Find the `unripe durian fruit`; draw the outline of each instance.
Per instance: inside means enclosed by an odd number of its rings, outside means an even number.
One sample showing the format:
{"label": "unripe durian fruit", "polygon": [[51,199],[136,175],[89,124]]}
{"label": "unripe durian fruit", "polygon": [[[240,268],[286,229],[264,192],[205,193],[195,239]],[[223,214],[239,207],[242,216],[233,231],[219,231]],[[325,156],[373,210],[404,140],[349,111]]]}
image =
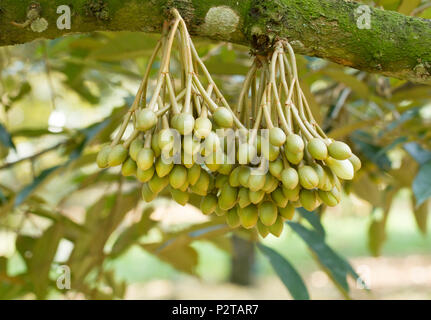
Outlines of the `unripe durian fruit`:
{"label": "unripe durian fruit", "polygon": [[210,177],[208,173],[204,170],[201,170],[201,174],[200,174],[198,179],[194,185],[192,185],[191,190],[193,192],[196,194],[203,196],[205,196],[207,193],[210,182]]}
{"label": "unripe durian fruit", "polygon": [[279,237],[281,234],[283,230],[284,224],[282,218],[279,216],[278,215],[276,222],[270,226],[269,225],[269,229],[270,233],[277,237]]}
{"label": "unripe durian fruit", "polygon": [[238,214],[238,207],[232,207],[226,214],[226,221],[228,225],[232,228],[236,228],[240,226],[241,224],[240,218]]}
{"label": "unripe durian fruit", "polygon": [[295,208],[292,204],[288,203],[284,208],[278,208],[279,215],[284,219],[288,220],[292,220],[293,216],[294,216]]}
{"label": "unripe durian fruit", "polygon": [[240,208],[243,208],[251,204],[251,201],[249,197],[249,190],[243,187],[241,187],[238,193],[238,204]]}
{"label": "unripe durian fruit", "polygon": [[150,189],[153,193],[157,194],[163,190],[169,183],[169,179],[168,176],[162,178],[157,176],[158,175],[153,175],[153,177],[147,183]]}
{"label": "unripe durian fruit", "polygon": [[258,220],[257,225],[256,223],[256,228],[259,234],[262,238],[265,238],[269,233],[269,228],[262,223],[262,222]]}
{"label": "unripe durian fruit", "polygon": [[221,191],[218,200],[218,204],[220,208],[224,210],[228,210],[235,206],[238,196],[238,189],[229,185],[230,184],[225,184],[221,189]]}
{"label": "unripe durian fruit", "polygon": [[214,132],[210,132],[208,136],[206,138],[204,142],[204,147],[205,153],[210,152],[207,154],[204,155],[209,155],[209,153],[215,152],[221,148],[221,145],[219,136]]}
{"label": "unripe durian fruit", "polygon": [[216,195],[212,194],[209,194],[201,198],[200,208],[202,212],[206,215],[208,215],[212,214],[215,210],[217,206],[217,202],[218,202]]}
{"label": "unripe durian fruit", "polygon": [[160,150],[160,152],[165,152],[165,154],[169,153],[174,147],[175,139],[175,132],[170,129],[166,128],[159,131],[158,134],[157,145]]}
{"label": "unripe durian fruit", "polygon": [[169,174],[169,182],[171,186],[175,189],[179,189],[187,180],[187,169],[184,167],[180,165],[175,165],[171,172]]}
{"label": "unripe durian fruit", "polygon": [[142,170],[146,170],[153,166],[155,157],[153,150],[149,148],[144,148],[139,151],[137,158],[137,166]]}
{"label": "unripe durian fruit", "polygon": [[174,163],[171,161],[166,161],[162,158],[164,157],[158,157],[155,164],[155,169],[158,176],[161,177],[167,176],[170,173],[174,166]]}
{"label": "unripe durian fruit", "polygon": [[252,204],[244,208],[240,208],[238,213],[240,218],[241,224],[245,229],[250,229],[254,227],[258,221],[258,210],[256,206]]}
{"label": "unripe durian fruit", "polygon": [[260,190],[264,187],[266,179],[266,175],[262,174],[250,174],[248,181],[249,189],[252,191],[256,191]]}
{"label": "unripe durian fruit", "polygon": [[187,135],[193,132],[193,128],[194,130],[195,120],[193,116],[193,115],[186,113],[180,113],[172,125],[174,129],[175,129],[182,135]]}
{"label": "unripe durian fruit", "polygon": [[271,197],[274,202],[278,207],[282,207],[283,208],[287,205],[288,201],[288,200],[285,196],[281,188],[277,188],[271,193]]}
{"label": "unripe durian fruit", "polygon": [[339,198],[339,193],[337,189],[335,188],[334,187],[334,191],[326,191],[318,190],[318,194],[323,203],[330,207],[333,207],[339,204],[340,199]]}
{"label": "unripe durian fruit", "polygon": [[260,150],[262,155],[268,160],[271,161],[273,161],[277,159],[280,153],[280,148],[271,144],[269,144],[266,146],[262,145]]}
{"label": "unripe durian fruit", "polygon": [[216,176],[215,181],[215,188],[220,189],[226,184],[228,184],[229,177],[228,176],[219,174],[219,175]]}
{"label": "unripe durian fruit", "polygon": [[195,164],[190,168],[188,170],[188,175],[187,173],[188,181],[191,184],[189,185],[194,185],[198,180],[201,173],[201,169],[199,165]]}
{"label": "unripe durian fruit", "polygon": [[261,202],[265,195],[265,192],[262,190],[257,191],[253,191],[249,190],[249,197],[250,201],[254,204],[257,204]]}
{"label": "unripe durian fruit", "polygon": [[96,159],[96,162],[99,168],[105,168],[109,166],[109,154],[111,153],[112,149],[109,145],[107,145],[103,147],[99,152]]}
{"label": "unripe durian fruit", "polygon": [[326,159],[328,155],[328,151],[327,147],[325,143],[322,139],[318,138],[314,138],[309,141],[307,145],[307,149],[310,154],[314,159],[319,160],[324,160]]}
{"label": "unripe durian fruit", "polygon": [[280,180],[281,180],[281,175],[284,168],[283,161],[279,158],[269,163],[269,172],[275,177]]}
{"label": "unripe durian fruit", "polygon": [[188,203],[189,199],[189,193],[185,191],[178,190],[171,187],[170,190],[171,195],[174,201],[183,206],[184,206]]}
{"label": "unripe durian fruit", "polygon": [[144,149],[144,142],[142,139],[138,138],[136,138],[131,144],[129,150],[129,154],[131,158],[135,161],[137,160],[137,157],[139,152],[143,147]]}
{"label": "unripe durian fruit", "polygon": [[129,158],[123,163],[121,171],[123,176],[132,176],[136,175],[137,171],[137,166],[135,161],[132,160],[134,159]]}
{"label": "unripe durian fruit", "polygon": [[282,129],[277,127],[274,127],[269,130],[269,142],[273,145],[279,147],[281,147],[286,141],[286,135]]}
{"label": "unripe durian fruit", "polygon": [[231,128],[233,125],[233,116],[231,111],[224,107],[220,107],[215,110],[215,111],[213,115],[213,118],[217,125],[222,128]]}
{"label": "unripe durian fruit", "polygon": [[360,170],[362,165],[360,160],[355,154],[351,154],[353,155],[348,159],[352,164],[354,168],[355,173],[356,172]]}
{"label": "unripe durian fruit", "polygon": [[260,221],[266,226],[270,226],[276,222],[278,214],[277,207],[273,202],[269,201],[264,201],[258,205],[258,213]]}
{"label": "unripe durian fruit", "polygon": [[298,170],[299,181],[302,187],[309,190],[313,189],[317,187],[319,183],[319,178],[317,174],[313,168],[310,166],[306,165],[301,167]]}
{"label": "unripe durian fruit", "polygon": [[328,191],[332,190],[333,186],[333,185],[330,178],[324,168],[320,165],[316,163],[316,164],[311,165],[318,176],[319,180],[319,184],[318,184],[317,188],[324,191]]}
{"label": "unripe durian fruit", "polygon": [[236,187],[240,186],[239,178],[239,174],[242,167],[241,166],[237,166],[239,167],[234,168],[230,174],[229,177],[229,184],[234,187]]}
{"label": "unripe durian fruit", "polygon": [[221,209],[219,205],[218,204],[215,210],[215,214],[218,216],[224,216],[226,215],[228,211],[226,210]]}
{"label": "unripe durian fruit", "polygon": [[305,152],[301,151],[294,153],[291,152],[286,149],[285,150],[285,155],[287,159],[291,164],[296,165],[300,163],[303,159],[304,155],[304,153]]}
{"label": "unripe durian fruit", "polygon": [[248,164],[252,162],[257,155],[257,151],[255,147],[252,145],[247,143],[243,143],[239,145],[239,146],[237,154],[238,163],[241,164]]}
{"label": "unripe durian fruit", "polygon": [[283,184],[284,187],[291,190],[295,188],[298,184],[299,182],[299,178],[298,173],[295,169],[290,167],[285,169],[281,172],[281,180]]}
{"label": "unripe durian fruit", "polygon": [[300,191],[299,198],[302,205],[306,210],[311,211],[315,210],[320,204],[317,194],[318,193],[313,190],[309,190],[303,189]]}
{"label": "unripe durian fruit", "polygon": [[161,154],[161,149],[159,143],[159,132],[157,132],[153,134],[151,138],[151,148],[153,151],[155,155],[155,157],[159,157]]}
{"label": "unripe durian fruit", "polygon": [[269,173],[267,173],[265,183],[262,189],[263,191],[267,193],[271,193],[278,185],[278,181],[274,176]]}
{"label": "unripe durian fruit", "polygon": [[126,159],[128,155],[128,150],[122,145],[121,144],[114,146],[110,151],[109,155],[108,156],[108,165],[112,167],[117,166],[123,163]]}
{"label": "unripe durian fruit", "polygon": [[156,115],[152,110],[145,108],[146,109],[138,110],[136,113],[136,129],[142,131],[146,131],[152,128],[156,125],[158,120]]}
{"label": "unripe durian fruit", "polygon": [[200,117],[196,119],[195,123],[194,130],[196,137],[201,138],[206,138],[210,133],[212,129],[212,125],[211,121],[208,118]]}
{"label": "unripe durian fruit", "polygon": [[188,180],[182,185],[184,186],[181,186],[178,190],[185,192],[188,191],[188,188],[190,185],[188,181]]}
{"label": "unripe durian fruit", "polygon": [[147,183],[144,183],[142,187],[142,191],[141,193],[142,197],[145,202],[150,202],[154,200],[157,195],[158,194],[152,191]]}
{"label": "unripe durian fruit", "polygon": [[153,166],[146,170],[142,170],[139,168],[137,168],[137,170],[136,175],[138,180],[143,183],[147,182],[153,177],[155,170],[154,166]]}
{"label": "unripe durian fruit", "polygon": [[242,166],[241,166],[239,171],[238,174],[238,180],[241,186],[249,188],[250,169],[248,167]]}
{"label": "unripe durian fruit", "polygon": [[226,163],[227,161],[227,159],[225,157],[224,163],[221,164],[217,171],[221,174],[224,175],[228,176],[232,171],[233,169],[233,164]]}
{"label": "unripe durian fruit", "polygon": [[354,176],[354,169],[352,163],[348,160],[337,160],[333,158],[329,157],[328,157],[325,162],[329,167],[335,174],[335,175],[341,179],[346,180],[352,180]]}
{"label": "unripe durian fruit", "polygon": [[302,138],[298,135],[296,134],[289,134],[286,139],[285,147],[285,151],[287,151],[293,154],[297,154],[303,152],[304,148],[304,142]]}
{"label": "unripe durian fruit", "polygon": [[298,184],[294,189],[287,189],[287,188],[283,186],[282,189],[283,193],[289,201],[295,201],[299,200],[299,195],[301,188],[302,187]]}
{"label": "unripe durian fruit", "polygon": [[351,157],[353,155],[349,146],[343,142],[339,141],[334,141],[329,145],[328,150],[329,155],[333,158],[337,160],[345,160]]}

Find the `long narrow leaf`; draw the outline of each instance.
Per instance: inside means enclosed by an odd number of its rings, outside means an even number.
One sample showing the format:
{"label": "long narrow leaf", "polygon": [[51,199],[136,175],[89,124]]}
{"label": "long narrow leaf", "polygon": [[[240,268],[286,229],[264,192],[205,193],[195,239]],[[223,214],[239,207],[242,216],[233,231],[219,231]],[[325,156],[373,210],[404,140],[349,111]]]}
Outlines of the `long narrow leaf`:
{"label": "long narrow leaf", "polygon": [[286,259],[273,249],[266,246],[258,242],[257,246],[262,253],[268,258],[273,268],[294,299],[297,300],[308,300],[310,299],[308,291],[300,275],[292,265]]}
{"label": "long narrow leaf", "polygon": [[315,231],[306,228],[300,224],[295,222],[288,222],[289,226],[302,238],[316,255],[322,265],[328,270],[335,281],[348,293],[349,289],[347,281],[347,276],[350,275],[356,280],[362,281],[359,276],[354,270],[348,262],[341,257],[331,248],[327,245],[321,235]]}

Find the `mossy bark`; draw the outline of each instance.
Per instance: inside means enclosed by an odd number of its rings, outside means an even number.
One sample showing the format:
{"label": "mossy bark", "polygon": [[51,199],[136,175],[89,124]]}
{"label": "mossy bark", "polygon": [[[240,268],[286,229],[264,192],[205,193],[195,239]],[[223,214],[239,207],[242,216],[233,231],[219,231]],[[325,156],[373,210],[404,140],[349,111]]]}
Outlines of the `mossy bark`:
{"label": "mossy bark", "polygon": [[[320,57],[365,71],[374,72],[418,82],[431,84],[431,21],[423,19],[404,16],[395,12],[370,8],[370,29],[358,28],[358,8],[361,4],[353,1],[339,0],[153,0],[40,0],[40,16],[48,22],[47,29],[37,33],[29,26],[22,28],[11,22],[22,23],[26,21],[30,1],[2,0],[0,4],[0,46],[23,43],[39,38],[56,38],[69,33],[100,31],[125,31],[160,32],[162,22],[169,14],[169,8],[177,7],[189,25],[192,34],[213,39],[248,45],[259,51],[268,50],[276,38],[285,38],[291,41],[294,48],[298,53]],[[58,30],[56,23],[58,17],[57,6],[68,4],[72,10],[72,30]]]}

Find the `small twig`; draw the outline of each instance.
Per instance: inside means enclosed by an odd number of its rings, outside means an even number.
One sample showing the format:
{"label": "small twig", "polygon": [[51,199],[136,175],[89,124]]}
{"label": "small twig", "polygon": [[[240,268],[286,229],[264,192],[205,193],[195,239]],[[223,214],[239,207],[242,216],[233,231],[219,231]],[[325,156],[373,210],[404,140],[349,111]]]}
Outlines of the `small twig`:
{"label": "small twig", "polygon": [[65,140],[67,141],[63,141],[53,146],[43,150],[37,153],[30,156],[25,157],[15,161],[7,163],[1,166],[0,165],[0,170],[6,169],[20,163],[25,161],[32,160],[48,152],[52,151],[69,142],[69,140]]}
{"label": "small twig", "polygon": [[421,13],[427,9],[431,7],[431,2],[427,2],[429,3],[426,3],[416,8],[412,11],[410,15],[413,16],[415,16]]}

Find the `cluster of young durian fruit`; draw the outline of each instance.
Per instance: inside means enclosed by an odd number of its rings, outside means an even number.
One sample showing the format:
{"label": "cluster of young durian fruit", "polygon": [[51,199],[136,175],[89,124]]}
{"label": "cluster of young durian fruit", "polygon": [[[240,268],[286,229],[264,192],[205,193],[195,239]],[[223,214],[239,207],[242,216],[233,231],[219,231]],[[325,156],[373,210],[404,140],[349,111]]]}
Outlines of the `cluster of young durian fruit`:
{"label": "cluster of young durian fruit", "polygon": [[[359,158],[353,154],[347,144],[328,138],[315,120],[299,83],[294,52],[287,41],[278,41],[269,55],[257,55],[244,81],[237,105],[234,109],[228,104],[197,53],[183,20],[177,11],[173,10],[174,19],[164,24],[162,36],[149,60],[145,74],[133,104],[126,115],[112,143],[103,147],[96,158],[99,168],[121,166],[121,173],[125,176],[135,176],[142,184],[142,198],[149,203],[167,187],[174,201],[182,205],[187,204],[191,193],[201,196],[200,210],[207,215],[214,214],[226,217],[227,224],[232,227],[255,228],[263,238],[270,233],[276,236],[281,234],[285,219],[292,219],[297,206],[312,211],[322,204],[335,207],[340,201],[342,188],[341,180],[351,180],[362,165]],[[151,97],[147,98],[150,70],[160,55],[160,66]],[[134,131],[122,141],[124,133],[131,122]],[[172,71],[173,65],[180,70],[176,80]]]}

